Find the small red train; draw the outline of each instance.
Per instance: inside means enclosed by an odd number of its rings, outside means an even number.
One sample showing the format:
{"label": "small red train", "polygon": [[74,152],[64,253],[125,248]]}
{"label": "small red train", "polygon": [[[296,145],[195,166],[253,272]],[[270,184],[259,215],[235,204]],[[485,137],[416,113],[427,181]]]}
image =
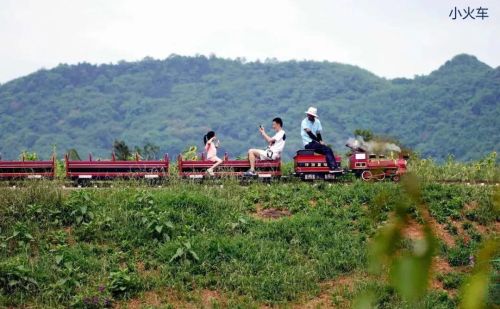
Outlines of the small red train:
{"label": "small red train", "polygon": [[400,157],[393,159],[386,158],[385,155],[381,155],[362,153],[354,153],[349,156],[349,170],[359,177],[366,181],[375,180],[383,180],[387,178],[391,179],[396,182],[400,181],[401,176],[407,172],[407,157]]}
{"label": "small red train", "polygon": [[[341,175],[348,173],[352,173],[366,181],[377,180],[383,180],[387,178],[397,182],[400,178],[407,170],[407,156],[400,156],[395,159],[386,158],[385,155],[369,154],[361,148],[356,148],[348,146],[354,151],[348,155],[348,168],[338,171],[330,172],[327,166],[325,155],[316,154],[310,150],[299,150],[294,157],[294,162],[295,176],[299,177],[303,180],[312,180],[319,179],[332,180],[336,179]],[[336,161],[341,163],[341,157],[336,155]]]}
{"label": "small red train", "polygon": [[[399,181],[401,176],[406,172],[408,156],[400,156],[396,159],[388,158],[380,154],[373,154],[358,146],[347,145],[353,152],[348,155],[348,164],[347,168],[330,172],[324,155],[317,154],[310,150],[298,150],[294,158],[294,175],[305,181],[320,179],[327,180],[335,180],[341,178],[343,174],[352,173],[365,181],[390,179],[394,181]],[[168,155],[164,156],[163,160],[142,160],[137,156],[135,160],[131,161],[116,160],[113,154],[111,160],[93,160],[89,154],[89,160],[70,160],[66,154],[65,161],[66,178],[74,181],[79,184],[91,182],[91,180],[132,179],[161,180],[168,178],[170,163]],[[55,175],[55,158],[49,161],[0,161],[0,179],[44,178],[53,179]],[[178,173],[181,178],[200,179],[207,177],[207,169],[214,164],[202,155],[199,160],[186,160],[179,156],[177,162]],[[250,168],[249,160],[230,160],[226,153],[223,163],[214,171],[216,177],[243,177],[244,172]],[[282,177],[281,159],[275,160],[256,160],[256,166],[257,178],[269,180]],[[336,156],[336,161],[341,164],[342,156]]]}

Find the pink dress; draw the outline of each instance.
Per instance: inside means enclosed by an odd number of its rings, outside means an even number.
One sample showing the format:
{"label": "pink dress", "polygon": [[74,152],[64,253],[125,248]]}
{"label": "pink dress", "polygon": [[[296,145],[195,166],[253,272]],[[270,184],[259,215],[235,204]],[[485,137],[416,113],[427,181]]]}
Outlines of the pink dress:
{"label": "pink dress", "polygon": [[217,148],[214,142],[210,142],[205,145],[205,150],[207,154],[207,159],[211,161],[217,161],[218,157],[217,156]]}

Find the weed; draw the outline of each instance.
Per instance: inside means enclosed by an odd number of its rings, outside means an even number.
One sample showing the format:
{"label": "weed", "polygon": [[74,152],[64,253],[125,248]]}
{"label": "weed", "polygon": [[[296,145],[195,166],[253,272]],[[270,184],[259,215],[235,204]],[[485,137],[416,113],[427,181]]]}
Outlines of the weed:
{"label": "weed", "polygon": [[454,272],[446,274],[442,274],[438,276],[439,281],[441,281],[445,289],[455,289],[459,288],[463,281],[464,277],[464,275],[460,273]]}
{"label": "weed", "polygon": [[199,258],[195,251],[192,249],[191,244],[188,240],[187,242],[182,242],[178,248],[177,249],[174,255],[170,258],[169,262],[171,263],[175,261],[179,261],[182,263],[188,263],[188,264],[192,261],[199,261]]}
{"label": "weed", "polygon": [[109,290],[112,294],[114,296],[121,298],[127,298],[134,295],[141,287],[140,281],[135,272],[132,272],[127,268],[114,271],[110,272],[108,279],[109,279]]}
{"label": "weed", "polygon": [[473,261],[473,249],[470,243],[465,243],[465,240],[460,240],[455,247],[449,248],[447,251],[447,257],[448,261],[451,266],[463,266],[470,265]]}
{"label": "weed", "polygon": [[18,258],[15,258],[0,262],[0,290],[2,293],[9,294],[32,295],[39,291],[39,284],[32,270],[27,267],[23,261]]}

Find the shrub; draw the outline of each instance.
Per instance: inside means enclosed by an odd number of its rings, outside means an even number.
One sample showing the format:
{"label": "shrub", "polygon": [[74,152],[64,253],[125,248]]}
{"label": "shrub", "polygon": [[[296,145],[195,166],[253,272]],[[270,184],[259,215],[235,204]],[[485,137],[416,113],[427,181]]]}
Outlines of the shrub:
{"label": "shrub", "polygon": [[446,289],[455,289],[459,288],[463,281],[463,274],[459,273],[451,272],[453,273],[450,273],[438,276],[438,279],[443,283],[443,287]]}
{"label": "shrub", "polygon": [[64,209],[61,215],[65,224],[74,224],[79,225],[89,223],[94,219],[94,215],[93,210],[97,203],[93,199],[93,197],[89,191],[83,190],[79,190],[71,193],[71,194],[68,200],[64,205]]}
{"label": "shrub", "polygon": [[451,266],[462,266],[469,265],[473,258],[473,254],[472,256],[473,251],[470,244],[466,244],[463,240],[460,240],[454,247],[447,249],[447,257],[448,261]]}
{"label": "shrub", "polygon": [[139,279],[136,273],[131,271],[127,268],[112,272],[111,272],[108,278],[109,282],[109,290],[115,297],[122,298],[126,298],[132,296],[141,288],[141,284]]}
{"label": "shrub", "polygon": [[19,259],[12,259],[0,263],[0,292],[7,294],[16,293],[29,294],[31,295],[39,290],[39,284],[36,279],[35,275],[32,270],[27,268]]}

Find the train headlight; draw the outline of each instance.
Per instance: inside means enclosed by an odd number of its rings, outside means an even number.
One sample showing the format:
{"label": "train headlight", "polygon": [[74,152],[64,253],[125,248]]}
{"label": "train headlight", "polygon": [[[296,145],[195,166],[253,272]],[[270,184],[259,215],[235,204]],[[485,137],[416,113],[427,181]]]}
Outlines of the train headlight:
{"label": "train headlight", "polygon": [[364,153],[356,153],[355,155],[355,159],[362,160],[366,159],[366,154]]}

